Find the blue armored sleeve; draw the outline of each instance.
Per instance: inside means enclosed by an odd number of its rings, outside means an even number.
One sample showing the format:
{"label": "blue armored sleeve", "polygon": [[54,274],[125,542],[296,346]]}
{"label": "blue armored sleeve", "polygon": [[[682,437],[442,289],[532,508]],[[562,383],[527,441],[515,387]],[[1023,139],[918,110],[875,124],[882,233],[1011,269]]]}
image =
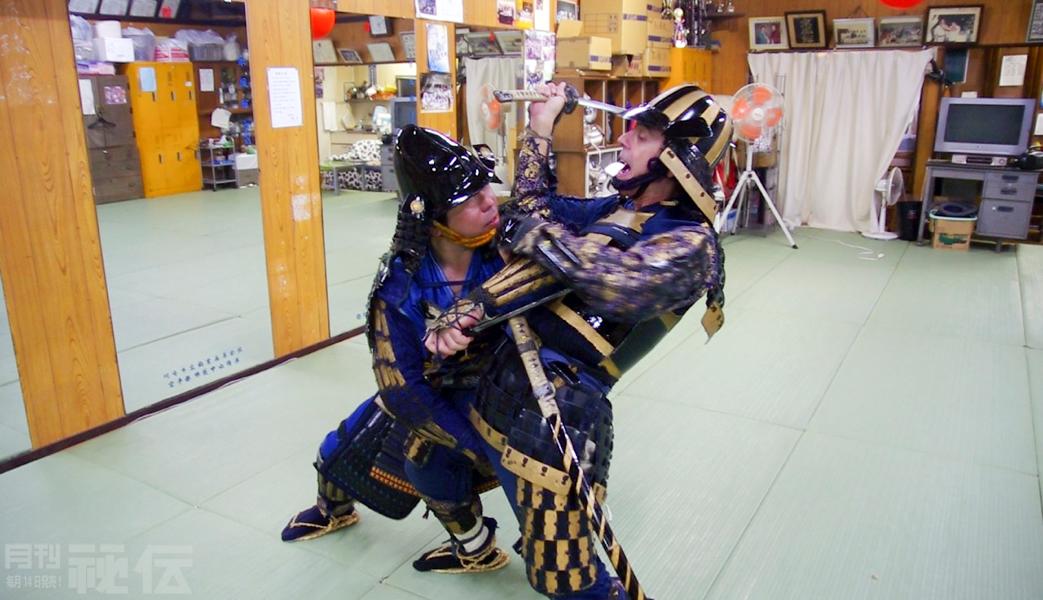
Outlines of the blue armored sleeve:
{"label": "blue armored sleeve", "polygon": [[549,141],[528,133],[522,140],[517,162],[515,182],[512,191],[512,200],[503,207],[505,222],[535,216],[561,224],[574,231],[579,231],[610,211],[618,204],[618,196],[599,199],[587,199],[558,195],[556,191],[556,181],[549,164]]}
{"label": "blue armored sleeve", "polygon": [[416,303],[409,301],[410,295],[411,279],[400,265],[393,263],[385,279],[376,291],[370,304],[369,321],[369,334],[374,372],[378,387],[378,403],[382,408],[422,437],[450,447],[456,447],[456,439],[434,422],[434,413],[442,409],[444,401],[424,376],[425,349],[422,344],[424,328],[423,318]]}

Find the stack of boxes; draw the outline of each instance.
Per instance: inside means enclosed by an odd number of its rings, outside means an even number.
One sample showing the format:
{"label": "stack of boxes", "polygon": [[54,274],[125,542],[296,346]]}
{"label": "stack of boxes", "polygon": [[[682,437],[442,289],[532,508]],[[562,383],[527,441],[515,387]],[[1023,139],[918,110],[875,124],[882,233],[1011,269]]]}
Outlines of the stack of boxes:
{"label": "stack of boxes", "polygon": [[[671,69],[670,53],[674,28],[673,22],[663,18],[656,4],[648,4],[648,0],[584,0],[582,7],[582,21],[563,21],[559,23],[558,42],[558,68],[609,71],[612,75],[636,77],[669,77]],[[606,50],[613,56],[606,58]]]}
{"label": "stack of boxes", "polygon": [[94,27],[95,37],[93,41],[94,45],[94,59],[101,62],[120,63],[129,63],[135,60],[133,40],[122,37],[120,21],[101,21],[96,23]]}

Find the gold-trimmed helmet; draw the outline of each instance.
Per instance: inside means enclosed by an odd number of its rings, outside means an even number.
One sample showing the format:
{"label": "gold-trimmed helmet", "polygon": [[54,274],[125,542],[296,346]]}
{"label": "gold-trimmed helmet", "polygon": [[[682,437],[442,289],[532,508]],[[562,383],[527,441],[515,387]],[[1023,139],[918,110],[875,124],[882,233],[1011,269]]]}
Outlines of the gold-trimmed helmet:
{"label": "gold-trimmed helmet", "polygon": [[662,164],[651,166],[650,172],[665,175],[664,169],[671,172],[709,222],[713,223],[715,214],[713,170],[724,155],[732,137],[732,121],[711,95],[694,84],[683,84],[665,91],[647,103],[629,110],[622,115],[624,119],[631,120],[651,129],[662,131],[666,140],[665,146],[657,160]]}

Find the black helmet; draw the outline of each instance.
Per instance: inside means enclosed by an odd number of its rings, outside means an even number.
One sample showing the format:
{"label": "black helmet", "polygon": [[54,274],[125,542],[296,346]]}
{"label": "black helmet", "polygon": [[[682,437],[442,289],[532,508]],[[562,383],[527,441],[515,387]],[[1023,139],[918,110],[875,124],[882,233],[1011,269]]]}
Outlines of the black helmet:
{"label": "black helmet", "polygon": [[667,143],[657,160],[659,164],[651,166],[650,172],[662,176],[669,170],[712,224],[716,207],[711,193],[713,169],[723,156],[731,139],[732,125],[730,118],[709,94],[693,84],[682,84],[664,92],[644,105],[628,110],[622,117],[663,132]]}
{"label": "black helmet", "polygon": [[487,161],[479,157],[459,143],[436,131],[408,124],[398,132],[395,144],[394,162],[400,189],[407,206],[419,199],[423,204],[409,207],[429,219],[438,219],[444,216],[449,209],[464,202],[491,182],[500,183]]}
{"label": "black helmet", "polygon": [[406,269],[413,273],[426,252],[433,222],[444,218],[449,209],[462,203],[479,192],[490,182],[500,183],[488,159],[482,158],[440,132],[408,124],[398,132],[395,140],[394,163],[402,198],[391,253],[406,260]]}

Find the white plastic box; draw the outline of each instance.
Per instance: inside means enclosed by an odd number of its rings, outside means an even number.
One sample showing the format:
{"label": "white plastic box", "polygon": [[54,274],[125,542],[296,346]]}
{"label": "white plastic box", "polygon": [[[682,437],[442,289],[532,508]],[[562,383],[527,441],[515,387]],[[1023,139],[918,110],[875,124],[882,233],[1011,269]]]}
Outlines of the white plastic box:
{"label": "white plastic box", "polygon": [[94,41],[95,61],[122,63],[129,63],[135,60],[133,40],[125,38],[96,38]]}

